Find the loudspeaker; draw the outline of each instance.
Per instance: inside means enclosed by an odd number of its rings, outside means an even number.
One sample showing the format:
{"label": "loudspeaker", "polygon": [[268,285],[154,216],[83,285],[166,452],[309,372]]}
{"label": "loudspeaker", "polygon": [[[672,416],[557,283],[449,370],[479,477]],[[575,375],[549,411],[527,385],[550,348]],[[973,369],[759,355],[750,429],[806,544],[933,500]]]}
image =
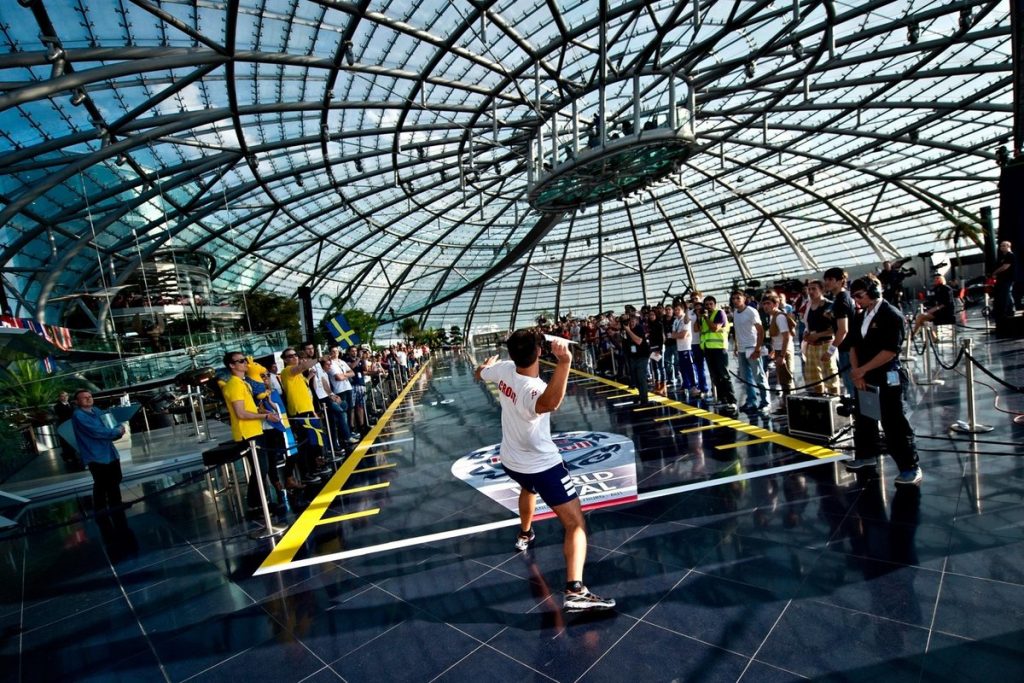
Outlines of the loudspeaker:
{"label": "loudspeaker", "polygon": [[851,423],[851,418],[838,415],[836,410],[839,405],[839,398],[834,396],[820,396],[791,394],[787,398],[788,431],[791,435],[820,440],[830,440]]}

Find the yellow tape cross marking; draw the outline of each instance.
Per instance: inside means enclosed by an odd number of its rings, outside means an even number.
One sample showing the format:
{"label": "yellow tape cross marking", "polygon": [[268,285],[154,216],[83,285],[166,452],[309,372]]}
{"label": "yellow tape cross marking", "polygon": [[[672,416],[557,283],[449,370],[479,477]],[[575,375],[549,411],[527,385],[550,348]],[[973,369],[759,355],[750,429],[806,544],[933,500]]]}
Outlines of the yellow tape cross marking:
{"label": "yellow tape cross marking", "polygon": [[363,510],[323,519],[320,523],[323,524],[336,523],[353,519],[375,515],[380,512],[380,508],[370,508],[372,509]]}
{"label": "yellow tape cross marking", "polygon": [[635,397],[639,394],[636,391],[629,390],[625,393],[616,394],[605,396],[606,399],[611,400],[619,399],[620,398]]}
{"label": "yellow tape cross marking", "polygon": [[704,431],[713,429],[717,429],[723,427],[723,425],[715,424],[711,424],[680,430],[679,433],[681,434],[685,434]]}
{"label": "yellow tape cross marking", "polygon": [[716,445],[714,448],[717,450],[730,450],[757,444],[774,441],[771,437],[759,438],[727,444]]}
{"label": "yellow tape cross marking", "polygon": [[654,419],[655,422],[661,422],[668,421],[693,417],[694,416],[683,413],[659,417]]}
{"label": "yellow tape cross marking", "polygon": [[374,441],[378,438],[398,407],[404,400],[416,381],[431,364],[426,362],[414,375],[395,399],[386,409],[370,431],[356,447],[352,455],[346,460],[304,511],[295,521],[261,565],[260,570],[291,562],[296,554],[308,538],[316,526],[376,514],[380,509],[375,509],[335,517],[323,518],[330,506]]}
{"label": "yellow tape cross marking", "polygon": [[[362,492],[390,487],[390,482],[376,483],[378,484],[367,485],[355,488],[342,490],[338,492],[338,495],[346,495],[354,493]],[[322,519],[320,523],[323,523]]]}
{"label": "yellow tape cross marking", "polygon": [[379,456],[384,455],[401,453],[403,451],[400,449],[391,449],[389,450],[373,451],[368,453],[367,456]]}
{"label": "yellow tape cross marking", "polygon": [[[709,420],[713,424],[681,430],[681,434],[722,427],[726,427],[798,452],[805,455],[816,458],[836,457],[841,454],[829,448],[813,444],[754,425],[727,417],[681,402],[654,395],[650,399],[677,410],[684,416],[697,417]],[[571,373],[576,376],[596,381],[609,387],[609,389],[595,391],[596,394],[609,393],[616,391],[630,391],[627,386],[609,379],[578,370],[572,368]],[[636,394],[622,394],[618,397],[632,396]],[[669,419],[669,417],[655,418],[659,421]]]}
{"label": "yellow tape cross marking", "polygon": [[359,474],[367,472],[392,468],[394,468],[398,465],[395,463],[388,463],[386,464],[380,465],[359,469],[353,470],[353,474]]}

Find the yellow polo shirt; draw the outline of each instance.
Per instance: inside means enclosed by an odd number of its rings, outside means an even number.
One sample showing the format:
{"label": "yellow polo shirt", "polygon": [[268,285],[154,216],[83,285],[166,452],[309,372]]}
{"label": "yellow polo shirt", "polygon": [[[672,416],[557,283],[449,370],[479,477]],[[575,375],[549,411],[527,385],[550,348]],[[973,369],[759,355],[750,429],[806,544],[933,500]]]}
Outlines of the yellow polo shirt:
{"label": "yellow polo shirt", "polygon": [[250,387],[244,380],[232,375],[225,384],[222,391],[225,400],[228,406],[233,440],[237,442],[261,435],[263,431],[263,419],[240,419],[236,416],[232,405],[235,401],[242,400],[244,409],[255,414],[257,410]]}
{"label": "yellow polo shirt", "polygon": [[292,374],[290,365],[282,371],[280,376],[285,394],[287,413],[292,416],[314,411],[312,396],[304,373]]}

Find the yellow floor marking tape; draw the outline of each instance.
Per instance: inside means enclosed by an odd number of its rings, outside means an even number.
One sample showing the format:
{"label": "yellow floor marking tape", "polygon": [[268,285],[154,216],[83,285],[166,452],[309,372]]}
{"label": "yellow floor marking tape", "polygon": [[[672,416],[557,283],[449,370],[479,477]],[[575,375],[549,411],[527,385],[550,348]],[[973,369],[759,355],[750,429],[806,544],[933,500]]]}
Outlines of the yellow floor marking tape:
{"label": "yellow floor marking tape", "polygon": [[681,434],[685,434],[704,431],[714,429],[722,428],[724,425],[715,424],[711,424],[680,430],[679,433]]}
{"label": "yellow floor marking tape", "polygon": [[321,520],[321,524],[335,523],[349,520],[359,518],[375,515],[380,512],[380,508],[370,508],[372,509],[363,510],[350,513]]}
{"label": "yellow floor marking tape", "polygon": [[385,469],[394,468],[397,466],[397,463],[389,463],[380,465],[364,468],[353,470],[352,474],[358,474]]}
{"label": "yellow floor marking tape", "polygon": [[338,495],[345,495],[379,489],[390,487],[390,482],[382,482],[375,484],[367,485],[350,489],[345,489],[338,492]]}
{"label": "yellow floor marking tape", "polygon": [[422,366],[388,407],[368,433],[308,506],[295,521],[261,565],[260,570],[291,562],[296,554],[317,525],[333,523],[378,513],[379,509],[335,517],[323,518],[330,506],[374,441],[376,441],[393,415],[397,407],[403,402],[415,383],[431,363],[427,363]]}
{"label": "yellow floor marking tape", "polygon": [[685,414],[675,414],[677,415],[672,415],[654,418],[654,422],[659,422],[670,421],[680,419],[689,418],[693,416]]}
{"label": "yellow floor marking tape", "polygon": [[[721,415],[672,399],[653,394],[648,397],[663,406],[674,408],[686,416],[703,418],[713,423],[702,427],[682,430],[679,433],[687,433],[720,427],[727,427],[749,435],[790,449],[814,458],[823,458],[840,456],[841,454],[829,448],[813,444],[754,425]],[[630,391],[629,387],[618,382],[577,370],[572,368],[571,373],[577,376],[597,381],[609,387],[605,392],[610,393],[615,390]],[[624,394],[619,397],[631,396],[635,394]],[[604,393],[597,390],[597,394]],[[655,418],[661,420],[667,418]]]}
{"label": "yellow floor marking tape", "polygon": [[621,398],[632,398],[638,395],[636,392],[630,391],[627,390],[627,393],[623,393],[604,396],[607,400],[613,400]]}
{"label": "yellow floor marking tape", "polygon": [[769,437],[759,438],[727,444],[716,445],[714,448],[717,450],[729,450],[747,446],[759,444],[773,441],[773,439]]}
{"label": "yellow floor marking tape", "polygon": [[388,450],[384,450],[378,451],[375,450],[366,454],[369,456],[379,456],[384,455],[401,453],[403,451],[400,449],[392,449]]}

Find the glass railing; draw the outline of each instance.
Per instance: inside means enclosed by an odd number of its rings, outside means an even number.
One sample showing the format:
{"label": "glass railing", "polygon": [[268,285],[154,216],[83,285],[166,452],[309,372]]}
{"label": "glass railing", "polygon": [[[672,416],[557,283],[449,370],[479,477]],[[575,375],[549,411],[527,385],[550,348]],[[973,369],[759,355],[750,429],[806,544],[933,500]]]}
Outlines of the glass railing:
{"label": "glass railing", "polygon": [[[49,380],[64,380],[70,388],[88,382],[105,391],[157,380],[172,379],[180,373],[196,368],[209,366],[222,367],[224,353],[239,350],[248,355],[261,356],[282,350],[288,344],[285,331],[235,335],[222,335],[217,339],[212,339],[203,343],[159,353],[126,356],[120,359],[87,363],[77,363],[63,371],[50,376]],[[193,341],[198,341],[198,335],[193,335]]]}

